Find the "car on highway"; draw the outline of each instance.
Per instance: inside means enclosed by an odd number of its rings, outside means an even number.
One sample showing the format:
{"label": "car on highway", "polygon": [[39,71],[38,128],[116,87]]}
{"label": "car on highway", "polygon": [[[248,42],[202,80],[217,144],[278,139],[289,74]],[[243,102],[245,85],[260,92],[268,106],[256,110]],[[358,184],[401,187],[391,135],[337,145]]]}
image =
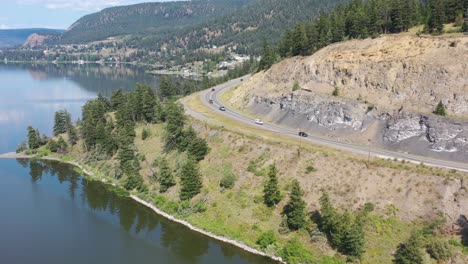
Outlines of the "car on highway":
{"label": "car on highway", "polygon": [[213,100],[211,98],[209,101],[210,104],[213,104]]}
{"label": "car on highway", "polygon": [[308,134],[304,132],[299,132],[299,136],[304,137],[308,137]]}
{"label": "car on highway", "polygon": [[215,92],[215,88],[212,88],[211,91],[214,92]]}
{"label": "car on highway", "polygon": [[243,78],[241,78],[240,80],[242,83],[243,79]]}
{"label": "car on highway", "polygon": [[220,106],[219,109],[221,111],[226,111],[226,108],[224,106]]}
{"label": "car on highway", "polygon": [[259,119],[255,119],[255,124],[262,125],[263,125],[263,121]]}

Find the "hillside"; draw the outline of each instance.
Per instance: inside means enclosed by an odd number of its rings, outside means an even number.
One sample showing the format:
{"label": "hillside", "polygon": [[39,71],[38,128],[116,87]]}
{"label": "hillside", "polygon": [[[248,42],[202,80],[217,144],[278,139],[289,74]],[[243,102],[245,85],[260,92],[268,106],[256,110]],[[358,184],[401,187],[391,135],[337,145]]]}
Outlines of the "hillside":
{"label": "hillside", "polygon": [[[445,105],[450,116],[466,117],[468,113],[468,36],[423,37],[404,35],[390,35],[372,39],[346,41],[328,46],[310,56],[286,59],[265,72],[258,73],[234,92],[229,100],[237,107],[276,122],[347,140],[363,142],[370,138],[376,144],[424,155],[447,158],[466,161],[468,122],[437,117],[431,114],[440,101]],[[296,81],[302,89],[293,93],[292,89]],[[336,89],[338,96],[331,96]]]}
{"label": "hillside", "polygon": [[36,28],[31,28],[29,29],[14,29],[0,30],[0,48],[7,48],[16,46],[21,45],[25,42],[30,35],[35,33],[43,35],[50,34],[59,34],[65,31],[63,30],[54,29]]}
{"label": "hillside", "polygon": [[272,42],[277,41],[283,32],[300,21],[308,20],[314,17],[322,10],[333,6],[342,0],[327,1],[321,0],[238,0],[234,1],[220,0],[198,0],[187,2],[149,3],[104,9],[100,12],[83,17],[73,24],[63,35],[61,39],[61,43],[71,43],[95,41],[117,36],[125,36],[128,43],[134,46],[154,49],[166,45],[173,47],[195,49],[205,46],[230,44],[239,48],[258,48],[263,37]]}
{"label": "hillside", "polygon": [[229,12],[231,12],[252,1],[253,0],[236,0],[232,1],[222,0],[197,0],[193,1],[185,1],[145,3],[127,6],[121,6],[108,8],[96,13],[85,16],[81,18],[70,26],[70,28],[62,35],[62,42],[67,43],[73,43],[86,42],[105,39],[109,37],[140,34],[163,34],[172,33],[182,28],[202,22],[217,16],[222,16]]}

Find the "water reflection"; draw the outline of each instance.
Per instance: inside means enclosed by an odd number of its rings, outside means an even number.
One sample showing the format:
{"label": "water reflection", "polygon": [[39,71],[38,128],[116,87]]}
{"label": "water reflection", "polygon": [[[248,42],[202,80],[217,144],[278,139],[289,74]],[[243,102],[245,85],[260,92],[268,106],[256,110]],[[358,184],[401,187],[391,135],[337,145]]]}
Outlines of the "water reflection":
{"label": "water reflection", "polygon": [[68,197],[82,208],[89,210],[106,222],[116,225],[136,238],[143,239],[156,247],[163,247],[178,259],[174,262],[154,262],[158,263],[275,263],[268,259],[247,253],[233,246],[215,241],[159,216],[146,207],[123,195],[119,195],[119,191],[100,182],[90,181],[84,178],[70,166],[53,161],[21,160],[16,161],[24,168],[29,168],[29,174],[33,185],[40,185],[43,181],[50,185],[54,185],[49,181],[53,180],[65,189]]}

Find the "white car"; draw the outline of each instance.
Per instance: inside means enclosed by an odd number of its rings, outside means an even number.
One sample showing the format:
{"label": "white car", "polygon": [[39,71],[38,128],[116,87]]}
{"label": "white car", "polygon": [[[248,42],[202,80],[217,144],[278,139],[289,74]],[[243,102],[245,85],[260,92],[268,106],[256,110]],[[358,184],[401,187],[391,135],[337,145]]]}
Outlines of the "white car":
{"label": "white car", "polygon": [[255,124],[262,125],[263,125],[263,121],[259,119],[255,119]]}

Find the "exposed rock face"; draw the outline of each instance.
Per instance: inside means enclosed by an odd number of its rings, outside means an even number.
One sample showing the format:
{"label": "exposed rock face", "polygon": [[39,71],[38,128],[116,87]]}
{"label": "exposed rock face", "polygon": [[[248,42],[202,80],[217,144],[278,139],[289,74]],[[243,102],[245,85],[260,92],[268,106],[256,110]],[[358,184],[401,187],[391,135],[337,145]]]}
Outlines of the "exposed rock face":
{"label": "exposed rock face", "polygon": [[[437,117],[430,114],[441,100],[445,104],[450,115],[466,118],[468,114],[468,36],[438,37],[425,37],[392,35],[371,39],[349,41],[328,46],[311,56],[290,58],[275,65],[268,71],[256,74],[236,90],[235,95],[230,100],[233,105],[241,109],[247,109],[272,121],[285,125],[319,132],[329,136],[344,137],[348,140],[371,139],[374,143],[390,149],[406,151],[411,153],[451,159],[461,161],[468,161],[468,121],[460,121]],[[291,91],[295,81],[302,87],[300,91]],[[336,87],[340,90],[339,97],[330,96]]]}
{"label": "exposed rock face", "polygon": [[330,100],[323,96],[318,95],[304,96],[297,100],[294,97],[294,93],[276,98],[267,98],[256,96],[250,103],[249,108],[259,114],[267,116],[271,121],[300,128],[327,132],[345,130],[347,133],[352,132],[358,132],[365,128],[369,119],[373,117],[367,113],[367,105],[349,100]]}
{"label": "exposed rock face", "polygon": [[27,39],[23,45],[23,47],[27,47],[32,48],[43,45],[45,41],[48,37],[47,35],[41,35],[36,33],[32,33]]}
{"label": "exposed rock face", "polygon": [[419,154],[426,154],[428,149],[432,151],[432,156],[443,157],[448,157],[455,160],[468,161],[468,122],[458,121],[442,118],[411,113],[402,113],[393,117],[389,117],[386,122],[386,126],[382,132],[383,136],[383,141],[386,146]]}
{"label": "exposed rock face", "polygon": [[317,93],[331,95],[336,85],[340,90],[340,97],[356,100],[358,98],[376,105],[390,109],[398,109],[402,106],[409,111],[430,113],[441,100],[447,105],[449,114],[461,116],[468,115],[468,36],[440,37],[426,37],[391,35],[375,39],[355,40],[334,44],[323,49],[308,57],[298,57],[287,59],[275,65],[269,70],[254,77],[248,84],[251,94],[273,96],[291,91],[294,82],[298,82],[302,88]]}

